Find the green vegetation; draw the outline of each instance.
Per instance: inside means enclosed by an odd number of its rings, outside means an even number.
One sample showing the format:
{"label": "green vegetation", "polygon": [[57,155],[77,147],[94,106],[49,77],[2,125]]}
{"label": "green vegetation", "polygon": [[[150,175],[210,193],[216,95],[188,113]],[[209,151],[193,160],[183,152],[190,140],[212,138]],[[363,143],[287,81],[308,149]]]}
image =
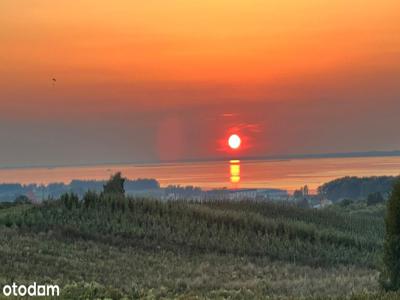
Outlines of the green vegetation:
{"label": "green vegetation", "polygon": [[380,204],[385,202],[385,200],[382,195],[382,194],[378,192],[376,193],[372,193],[369,195],[368,196],[367,201],[366,201],[369,206]]}
{"label": "green vegetation", "polygon": [[318,190],[319,195],[327,198],[333,201],[338,201],[344,199],[361,200],[366,199],[371,194],[378,193],[386,197],[390,194],[394,183],[397,177],[385,176],[380,176],[378,177],[345,177],[334,180],[326,183],[319,187]]}
{"label": "green vegetation", "polygon": [[127,179],[123,178],[120,172],[119,172],[114,175],[112,175],[110,179],[103,187],[103,192],[104,194],[117,195],[123,195],[125,194],[124,183]]}
{"label": "green vegetation", "polygon": [[386,229],[386,233],[384,247],[384,271],[382,274],[382,284],[386,289],[393,290],[400,290],[400,180],[398,180],[395,185],[387,206]]}
{"label": "green vegetation", "polygon": [[[65,193],[57,200],[51,199],[39,205],[28,204],[24,197],[13,203],[0,203],[0,286],[17,281],[20,285],[35,282],[57,284],[62,287],[62,299],[135,299],[140,298],[195,299],[199,298],[230,299],[398,299],[400,295],[395,292],[386,292],[380,289],[379,282],[388,290],[397,290],[400,282],[399,254],[400,184],[396,185],[388,204],[385,241],[385,202],[380,193],[371,194],[366,201],[344,200],[326,209],[314,210],[294,204],[250,201],[207,201],[202,203],[186,201],[163,201],[129,197],[124,195],[124,178],[118,172],[105,184],[103,193],[88,191],[81,200],[75,193]],[[385,268],[380,277],[381,259],[383,251]]]}
{"label": "green vegetation", "polygon": [[[338,206],[323,210],[305,209],[283,204],[241,201],[212,201],[201,203],[180,201],[166,202],[126,197],[121,194],[88,192],[81,201],[75,194],[65,194],[58,200],[50,200],[40,205],[15,204],[0,206],[0,286],[17,280],[20,284],[36,281],[60,284],[64,298],[75,299],[110,298],[179,298],[184,299],[197,297],[243,299],[266,298],[299,299],[325,299],[331,297],[349,297],[354,294],[354,299],[376,299],[379,293],[378,274],[380,257],[383,250],[384,224],[384,205],[351,209]],[[398,294],[381,294],[382,299],[394,299]]]}

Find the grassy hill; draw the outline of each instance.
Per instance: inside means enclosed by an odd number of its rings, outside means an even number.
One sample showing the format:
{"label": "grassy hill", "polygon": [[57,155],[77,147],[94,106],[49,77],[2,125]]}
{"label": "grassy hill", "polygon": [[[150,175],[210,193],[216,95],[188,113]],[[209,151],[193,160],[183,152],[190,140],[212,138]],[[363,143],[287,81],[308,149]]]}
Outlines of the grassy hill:
{"label": "grassy hill", "polygon": [[337,208],[319,210],[303,209],[288,205],[243,201],[239,202],[213,201],[203,203],[179,202],[164,202],[118,196],[101,196],[90,193],[80,202],[72,195],[37,206],[30,205],[0,206],[0,286],[15,281],[21,284],[35,281],[59,284],[62,288],[62,297],[71,299],[118,298],[209,298],[252,299],[257,298],[304,299],[319,299],[349,297],[356,299],[396,299],[400,295],[379,293],[378,274],[384,234],[384,206],[348,210]]}

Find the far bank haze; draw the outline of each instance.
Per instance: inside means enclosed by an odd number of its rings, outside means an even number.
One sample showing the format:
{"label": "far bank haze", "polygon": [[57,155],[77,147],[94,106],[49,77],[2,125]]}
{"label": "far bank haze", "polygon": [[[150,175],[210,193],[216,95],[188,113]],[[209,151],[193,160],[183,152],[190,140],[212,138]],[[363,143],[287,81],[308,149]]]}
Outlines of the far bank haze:
{"label": "far bank haze", "polygon": [[232,189],[255,188],[267,188],[282,189],[291,192],[305,185],[313,192],[322,184],[340,177],[351,176],[363,177],[372,176],[398,176],[400,168],[400,156],[393,155],[381,156],[367,154],[362,157],[354,156],[331,157],[327,156],[294,158],[233,160],[178,162],[142,164],[109,164],[84,166],[45,167],[23,168],[6,168],[0,169],[0,183],[43,184],[45,185],[56,182],[68,184],[73,180],[107,180],[112,173],[120,172],[129,179],[146,178],[156,179],[163,188],[170,185],[192,186],[199,187],[206,190],[224,188]]}

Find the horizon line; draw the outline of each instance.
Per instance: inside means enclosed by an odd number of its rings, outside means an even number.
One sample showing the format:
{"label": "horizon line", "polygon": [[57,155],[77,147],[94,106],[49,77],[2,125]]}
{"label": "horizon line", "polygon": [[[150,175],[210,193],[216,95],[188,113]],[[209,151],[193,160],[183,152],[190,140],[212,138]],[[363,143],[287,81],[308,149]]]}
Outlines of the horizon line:
{"label": "horizon line", "polygon": [[[280,160],[303,159],[313,159],[336,158],[352,158],[375,157],[387,157],[400,156],[400,150],[384,151],[375,150],[371,151],[340,152],[326,153],[318,153],[312,154],[308,153],[298,154],[274,155],[258,156],[248,156],[239,158],[235,158],[241,161],[268,160]],[[82,163],[58,164],[20,165],[0,166],[0,169],[23,169],[46,168],[61,168],[80,167],[101,166],[124,165],[144,165],[163,164],[186,163],[214,162],[221,161],[231,160],[234,158],[228,157],[214,157],[195,159],[168,160],[162,161],[137,161],[115,162]]]}

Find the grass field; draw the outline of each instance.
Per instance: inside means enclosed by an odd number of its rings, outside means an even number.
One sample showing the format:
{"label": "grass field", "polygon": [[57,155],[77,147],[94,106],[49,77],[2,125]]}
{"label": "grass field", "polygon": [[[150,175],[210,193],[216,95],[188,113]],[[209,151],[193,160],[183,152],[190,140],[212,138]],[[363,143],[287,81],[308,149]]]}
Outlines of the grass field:
{"label": "grass field", "polygon": [[384,206],[345,208],[336,207],[322,210],[303,209],[288,205],[242,201],[238,202],[214,201],[199,204],[182,201],[168,202],[89,194],[84,201],[77,201],[72,197],[46,203],[39,206],[28,205],[0,206],[0,286],[14,281],[20,284],[35,282],[60,284],[62,298],[69,299],[121,298],[176,299],[226,299],[340,299],[344,298],[361,299],[398,299],[400,295],[382,293],[379,288],[378,279],[384,232]]}

